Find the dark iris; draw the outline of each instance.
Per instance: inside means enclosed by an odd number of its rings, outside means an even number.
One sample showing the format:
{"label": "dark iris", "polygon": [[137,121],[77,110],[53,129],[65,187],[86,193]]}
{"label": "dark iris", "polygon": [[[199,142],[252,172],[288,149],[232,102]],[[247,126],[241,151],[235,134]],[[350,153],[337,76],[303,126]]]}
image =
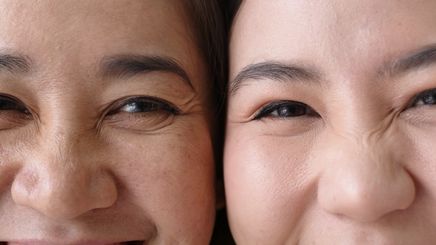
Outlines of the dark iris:
{"label": "dark iris", "polygon": [[430,89],[432,90],[425,91],[417,96],[412,104],[412,107],[416,106],[425,105],[432,105],[436,104],[436,89]]}
{"label": "dark iris", "polygon": [[142,97],[138,97],[140,98],[135,98],[129,99],[115,110],[109,113],[110,114],[114,114],[118,112],[135,113],[143,113],[160,111],[164,111],[173,114],[178,114],[178,110],[169,104],[165,102],[154,99]]}
{"label": "dark iris", "polygon": [[131,102],[123,106],[122,109],[123,111],[132,113],[147,112],[159,110],[161,106],[155,103],[143,101],[133,101],[135,102]]}
{"label": "dark iris", "polygon": [[283,118],[298,117],[308,115],[315,115],[316,113],[310,107],[305,104],[300,102],[288,101],[281,101],[279,102],[274,102],[266,106],[258,113],[254,119],[260,119],[264,117],[279,118]]}
{"label": "dark iris", "polygon": [[18,102],[10,98],[6,97],[0,96],[0,111],[16,111],[28,114],[29,113],[25,106]]}
{"label": "dark iris", "polygon": [[280,117],[293,117],[305,115],[307,112],[307,108],[301,105],[282,105],[276,109],[277,116]]}

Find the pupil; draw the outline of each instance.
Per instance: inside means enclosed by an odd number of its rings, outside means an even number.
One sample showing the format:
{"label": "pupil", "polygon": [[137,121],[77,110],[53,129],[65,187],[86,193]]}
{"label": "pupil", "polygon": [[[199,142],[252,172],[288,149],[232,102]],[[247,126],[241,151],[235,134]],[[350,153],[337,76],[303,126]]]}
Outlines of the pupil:
{"label": "pupil", "polygon": [[306,112],[305,108],[301,106],[297,106],[296,105],[292,106],[281,106],[278,110],[278,114],[280,117],[295,116],[300,116],[305,114]]}
{"label": "pupil", "polygon": [[126,111],[134,113],[137,112],[144,112],[153,111],[157,109],[157,108],[156,104],[147,102],[133,102],[126,105]]}
{"label": "pupil", "polygon": [[0,109],[3,110],[14,110],[18,109],[17,105],[11,101],[7,100],[0,100]]}
{"label": "pupil", "polygon": [[424,97],[424,103],[427,104],[435,104],[435,96],[436,98],[435,94],[431,94]]}

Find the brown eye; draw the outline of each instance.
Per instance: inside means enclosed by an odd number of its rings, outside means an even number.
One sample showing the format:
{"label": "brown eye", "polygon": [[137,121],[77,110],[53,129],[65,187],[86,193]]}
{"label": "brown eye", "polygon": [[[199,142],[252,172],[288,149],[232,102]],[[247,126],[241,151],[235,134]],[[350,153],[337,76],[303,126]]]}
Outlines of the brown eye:
{"label": "brown eye", "polygon": [[121,106],[116,110],[112,112],[114,113],[118,112],[135,113],[143,113],[161,111],[165,111],[172,114],[177,114],[179,113],[177,109],[173,106],[166,102],[155,100],[157,99],[152,99],[145,97],[138,97],[140,98],[135,98],[129,99]]}
{"label": "brown eye", "polygon": [[290,101],[280,101],[276,102],[272,102],[261,109],[259,113],[255,116],[254,120],[258,120],[264,118],[275,118],[284,119],[305,116],[316,116],[318,115],[312,108],[305,104],[300,102]]}
{"label": "brown eye", "polygon": [[32,115],[25,105],[17,99],[8,96],[0,95],[0,130],[10,129],[16,127],[23,126],[28,120],[32,118]]}
{"label": "brown eye", "polygon": [[115,127],[135,130],[140,131],[150,131],[159,129],[171,124],[175,116],[180,115],[180,110],[170,103],[160,99],[151,97],[135,97],[117,102],[112,110],[107,113],[107,120],[109,124]]}
{"label": "brown eye", "polygon": [[0,111],[14,111],[26,114],[29,114],[29,112],[26,108],[22,103],[17,101],[14,99],[5,96],[1,96],[0,94]]}

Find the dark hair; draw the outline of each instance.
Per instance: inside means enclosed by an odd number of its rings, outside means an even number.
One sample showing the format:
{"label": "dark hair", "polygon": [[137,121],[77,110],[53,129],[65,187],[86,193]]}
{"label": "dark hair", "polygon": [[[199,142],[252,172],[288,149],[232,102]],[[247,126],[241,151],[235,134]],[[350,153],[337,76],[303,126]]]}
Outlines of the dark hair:
{"label": "dark hair", "polygon": [[209,78],[212,84],[209,86],[211,90],[211,102],[215,109],[214,117],[212,119],[212,123],[214,124],[213,139],[215,154],[215,158],[217,165],[216,170],[218,178],[222,178],[222,155],[225,115],[227,84],[227,39],[224,16],[224,11],[221,4],[216,0],[185,0],[185,5],[187,6],[188,12],[192,20],[194,34],[197,39],[197,43],[207,64]]}
{"label": "dark hair", "polygon": [[[217,197],[224,200],[223,185],[223,170],[222,161],[223,149],[224,129],[226,110],[227,76],[227,29],[224,8],[224,0],[185,0],[191,18],[192,18],[198,45],[208,66],[208,72],[210,80],[212,83],[210,87],[212,98],[211,102],[215,108],[215,115],[212,119],[214,124],[213,139],[216,167],[217,189]],[[226,218],[225,210],[218,210],[216,218],[216,222],[211,242],[210,244],[235,244],[230,234]]]}
{"label": "dark hair", "polygon": [[242,2],[242,0],[226,0],[225,9],[225,16],[227,25],[227,29],[230,29],[233,19],[238,11]]}
{"label": "dark hair", "polygon": [[223,97],[225,96],[226,88],[226,67],[225,63],[226,59],[226,33],[224,23],[223,12],[217,0],[185,0],[191,19],[192,17],[194,33],[196,36],[199,47],[207,64],[209,76],[213,84],[212,96],[216,97],[214,102],[219,102],[216,104],[218,110],[222,109]]}

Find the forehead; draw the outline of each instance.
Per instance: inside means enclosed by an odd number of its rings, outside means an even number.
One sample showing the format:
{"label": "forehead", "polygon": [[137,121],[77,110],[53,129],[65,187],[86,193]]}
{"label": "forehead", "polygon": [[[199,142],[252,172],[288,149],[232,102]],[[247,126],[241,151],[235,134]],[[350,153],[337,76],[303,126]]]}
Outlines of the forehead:
{"label": "forehead", "polygon": [[416,2],[392,0],[383,1],[369,0],[360,1],[356,0],[345,1],[337,0],[328,1],[316,0],[283,0],[271,1],[254,0],[244,1],[234,23],[231,42],[231,72],[239,71],[247,64],[264,61],[269,59],[308,61],[316,60],[332,67],[345,67],[352,64],[357,64],[352,60],[357,58],[369,61],[363,67],[368,67],[400,53],[412,50],[436,41],[436,1],[426,0]]}
{"label": "forehead", "polygon": [[41,1],[9,0],[2,0],[0,4],[0,49],[18,51],[31,57],[52,56],[61,57],[66,55],[70,59],[75,56],[82,60],[89,60],[90,56],[109,55],[108,52],[126,53],[137,52],[160,55],[171,54],[177,56],[187,56],[183,50],[191,50],[191,36],[185,13],[181,1],[169,0],[162,0],[158,1],[148,0],[139,1],[135,0],[118,1],[112,0],[68,0],[64,1],[46,0]]}

